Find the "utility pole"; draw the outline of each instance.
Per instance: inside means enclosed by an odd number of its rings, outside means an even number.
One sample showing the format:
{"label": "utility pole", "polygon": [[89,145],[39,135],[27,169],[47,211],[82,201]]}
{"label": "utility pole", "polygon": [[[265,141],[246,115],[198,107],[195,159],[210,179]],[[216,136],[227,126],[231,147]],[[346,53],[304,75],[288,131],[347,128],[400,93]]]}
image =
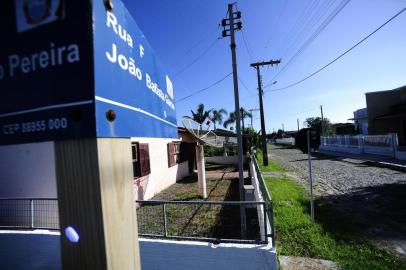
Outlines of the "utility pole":
{"label": "utility pole", "polygon": [[257,72],[258,86],[259,97],[260,109],[261,131],[262,135],[262,144],[263,160],[263,164],[264,166],[268,166],[268,158],[266,138],[266,133],[264,116],[263,101],[263,96],[262,83],[260,71],[260,67],[263,66],[267,66],[276,64],[276,65],[280,63],[280,60],[269,60],[271,61],[264,62],[260,62],[252,63],[250,66],[255,68]]}
{"label": "utility pole", "polygon": [[253,128],[253,112],[255,111],[259,111],[259,109],[257,108],[255,109],[249,109],[250,112],[252,117],[251,118],[251,128]]}
{"label": "utility pole", "polygon": [[[230,45],[232,56],[233,81],[234,87],[235,111],[237,122],[236,120],[237,135],[238,155],[239,177],[239,181],[240,201],[245,201],[244,187],[243,164],[243,157],[242,136],[240,122],[240,110],[239,97],[238,84],[237,67],[236,54],[235,33],[235,29],[241,30],[242,24],[240,20],[241,16],[241,12],[234,12],[233,4],[228,4],[228,18],[222,20],[223,31],[222,34],[223,37],[230,36]],[[242,239],[246,239],[246,223],[245,206],[240,204],[241,237]],[[227,25],[230,28],[226,29]]]}
{"label": "utility pole", "polygon": [[284,133],[284,124],[282,122],[282,130]]}
{"label": "utility pole", "polygon": [[299,118],[297,118],[297,131],[299,132],[300,129],[299,124]]}
{"label": "utility pole", "polygon": [[324,122],[323,109],[322,105],[320,105],[321,115],[321,122],[322,120],[321,124],[321,128],[322,130],[321,132],[323,137],[324,135]]}

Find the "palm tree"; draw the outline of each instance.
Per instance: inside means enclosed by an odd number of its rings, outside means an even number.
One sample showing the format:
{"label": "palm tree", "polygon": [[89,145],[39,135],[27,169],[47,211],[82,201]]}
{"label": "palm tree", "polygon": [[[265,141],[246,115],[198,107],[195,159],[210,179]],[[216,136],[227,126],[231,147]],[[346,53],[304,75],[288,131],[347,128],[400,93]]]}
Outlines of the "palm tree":
{"label": "palm tree", "polygon": [[[242,121],[242,130],[246,129],[245,128],[244,121],[245,118],[252,118],[252,114],[244,109],[242,106],[240,109],[240,118]],[[233,112],[229,114],[229,119],[226,120],[223,125],[226,128],[230,125],[236,122],[236,116],[235,112]]]}
{"label": "palm tree", "polygon": [[252,119],[252,113],[249,112],[242,107],[240,109],[240,115],[242,122],[242,130],[244,130],[245,129],[244,120],[246,118]]}
{"label": "palm tree", "polygon": [[214,125],[214,129],[216,129],[216,123],[222,124],[223,122],[223,115],[227,115],[227,111],[223,108],[218,110],[213,109],[211,110],[212,114],[211,118],[210,118]]}
{"label": "palm tree", "polygon": [[191,110],[192,116],[193,116],[192,119],[200,124],[203,124],[207,118],[209,118],[211,110],[205,111],[204,106],[204,104],[199,104],[197,109],[196,112],[195,112]]}
{"label": "palm tree", "polygon": [[235,112],[231,112],[229,115],[229,118],[225,121],[223,125],[224,127],[225,128],[229,128],[227,127],[235,123],[236,121],[236,117]]}

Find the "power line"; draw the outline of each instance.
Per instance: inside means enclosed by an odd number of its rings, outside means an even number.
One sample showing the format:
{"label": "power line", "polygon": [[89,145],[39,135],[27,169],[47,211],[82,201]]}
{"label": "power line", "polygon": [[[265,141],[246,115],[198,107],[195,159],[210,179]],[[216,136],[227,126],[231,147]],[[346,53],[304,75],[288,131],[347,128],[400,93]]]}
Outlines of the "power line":
{"label": "power line", "polygon": [[177,103],[178,103],[195,95],[209,89],[210,88],[218,84],[223,81],[233,73],[231,72],[229,73],[219,80],[206,87],[199,90],[195,91],[191,94],[180,99],[174,102]]}
{"label": "power line", "polygon": [[350,1],[351,0],[343,0],[336,8],[322,23],[316,30],[302,45],[296,52],[279,71],[267,84],[265,87],[275,80],[275,78],[279,76],[286,69],[298,56],[302,54],[305,49],[318,37],[331,22],[344,8]]}
{"label": "power line", "polygon": [[189,64],[182,68],[182,69],[172,76],[173,79],[182,73],[193,65],[198,61],[216,44],[219,39],[218,38],[212,43],[197,57]]}
{"label": "power line", "polygon": [[243,86],[247,91],[251,93],[256,94],[256,93],[250,90],[241,78],[242,77],[238,76],[238,79]]}
{"label": "power line", "polygon": [[210,37],[216,32],[219,30],[217,29],[215,29],[207,35],[205,36],[189,48],[176,62],[169,67],[169,69],[171,69],[177,66],[192,50],[199,46],[203,42]]}
{"label": "power line", "polygon": [[281,91],[299,84],[308,79],[312,77],[326,68],[344,56],[362,43],[381,29],[397,17],[403,13],[406,9],[406,8],[404,8],[401,10],[387,21],[372,32],[362,39],[357,43],[347,50],[335,58],[327,64],[317,70],[304,78],[296,82],[281,88],[275,89],[270,89],[265,91],[265,92],[272,91],[272,92],[277,91]]}
{"label": "power line", "polygon": [[250,58],[250,62],[252,62],[252,56],[251,51],[250,51],[246,41],[243,29],[241,29],[243,41],[249,57]]}
{"label": "power line", "polygon": [[[285,57],[291,49],[295,48],[296,45],[300,43],[300,38],[305,35],[308,31],[312,30],[314,26],[318,24],[319,22],[330,8],[334,1],[335,0],[330,0],[328,1],[324,1],[319,7],[319,2],[315,2],[311,3],[316,5],[315,6],[311,6],[309,14],[303,19],[298,23],[298,27],[296,28],[295,28],[298,32],[292,40],[292,41],[289,46],[286,46],[286,48],[283,52],[281,58],[285,58]],[[311,10],[315,9],[314,10],[316,11],[312,14]],[[308,17],[310,19],[305,19]]]}

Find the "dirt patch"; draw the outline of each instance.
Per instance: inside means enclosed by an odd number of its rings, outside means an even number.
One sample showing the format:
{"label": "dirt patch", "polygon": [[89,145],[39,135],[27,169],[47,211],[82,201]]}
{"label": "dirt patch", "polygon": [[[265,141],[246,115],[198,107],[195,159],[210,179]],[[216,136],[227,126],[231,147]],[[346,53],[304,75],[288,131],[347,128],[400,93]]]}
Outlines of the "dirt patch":
{"label": "dirt patch", "polygon": [[315,259],[303,257],[285,256],[280,256],[279,258],[281,269],[282,270],[296,270],[300,269],[307,270],[338,270],[340,269],[336,263],[328,260]]}

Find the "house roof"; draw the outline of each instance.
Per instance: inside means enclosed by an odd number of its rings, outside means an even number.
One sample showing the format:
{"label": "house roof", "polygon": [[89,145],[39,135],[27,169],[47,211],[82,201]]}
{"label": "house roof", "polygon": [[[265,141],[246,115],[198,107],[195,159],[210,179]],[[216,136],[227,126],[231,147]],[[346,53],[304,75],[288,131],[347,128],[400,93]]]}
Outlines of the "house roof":
{"label": "house roof", "polygon": [[402,86],[394,89],[388,90],[384,90],[369,92],[364,93],[367,95],[379,94],[385,92],[395,92],[403,90],[406,90],[406,85],[404,86]]}

